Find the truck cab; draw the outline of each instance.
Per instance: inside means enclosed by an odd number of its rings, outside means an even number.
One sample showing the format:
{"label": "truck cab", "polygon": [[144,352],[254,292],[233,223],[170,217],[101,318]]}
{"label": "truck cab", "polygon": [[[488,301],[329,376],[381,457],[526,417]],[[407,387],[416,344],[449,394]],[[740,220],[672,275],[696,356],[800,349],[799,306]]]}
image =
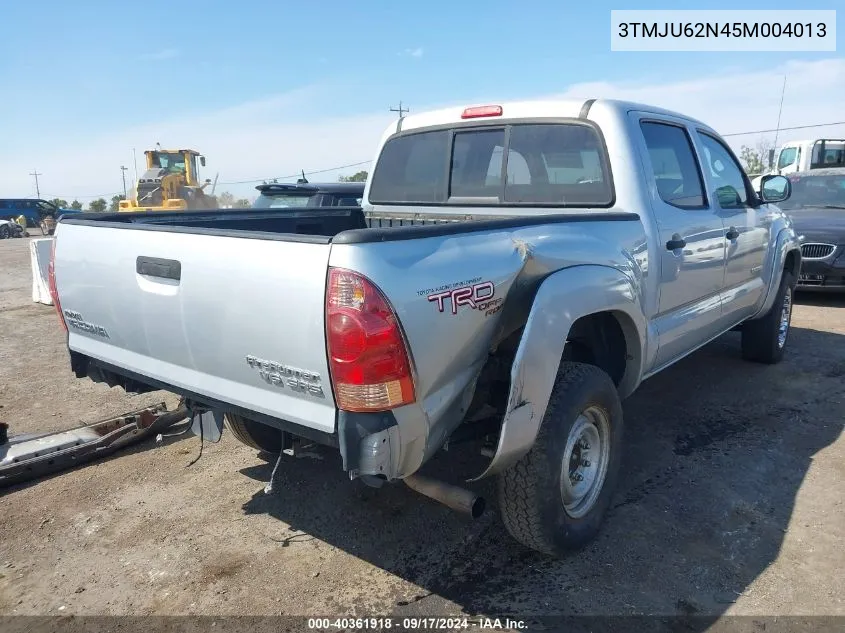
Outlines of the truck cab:
{"label": "truck cab", "polygon": [[845,167],[845,140],[839,139],[811,139],[813,140],[794,141],[784,144],[777,153],[777,158],[773,174],[788,174],[822,168]]}

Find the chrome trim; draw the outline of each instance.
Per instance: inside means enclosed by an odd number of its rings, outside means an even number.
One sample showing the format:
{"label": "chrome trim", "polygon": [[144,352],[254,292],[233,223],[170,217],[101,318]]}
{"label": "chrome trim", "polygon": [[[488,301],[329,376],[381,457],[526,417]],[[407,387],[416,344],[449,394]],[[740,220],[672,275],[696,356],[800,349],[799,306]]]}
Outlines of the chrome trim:
{"label": "chrome trim", "polygon": [[827,258],[836,251],[836,245],[827,243],[807,242],[801,245],[802,258],[808,260],[818,260]]}

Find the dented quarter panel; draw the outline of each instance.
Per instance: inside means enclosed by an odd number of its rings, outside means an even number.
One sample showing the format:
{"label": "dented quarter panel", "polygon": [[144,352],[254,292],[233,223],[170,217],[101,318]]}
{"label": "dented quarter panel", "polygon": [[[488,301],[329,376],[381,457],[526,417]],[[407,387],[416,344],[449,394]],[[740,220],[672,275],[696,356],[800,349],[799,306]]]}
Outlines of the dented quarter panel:
{"label": "dented quarter panel", "polygon": [[[440,447],[462,421],[473,395],[475,383],[493,345],[516,328],[529,322],[515,367],[521,376],[546,383],[557,372],[553,367],[550,377],[544,376],[554,355],[558,363],[568,325],[587,309],[616,306],[621,310],[638,312],[642,321],[647,250],[644,226],[636,221],[563,222],[492,231],[391,242],[333,245],[330,266],[353,269],[369,277],[387,296],[396,311],[408,342],[414,370],[417,402],[393,411],[400,429],[402,453],[397,477],[411,474]],[[429,300],[452,285],[462,288],[491,282],[495,290],[491,299],[504,301],[487,310],[473,309],[471,305],[452,306],[451,297],[443,298],[442,313],[439,299]],[[533,400],[540,407],[545,388],[538,383]],[[545,361],[524,350],[542,348]],[[542,337],[559,337],[546,346]],[[564,292],[564,282],[571,291]]]}
{"label": "dented quarter panel", "polygon": [[580,318],[598,312],[609,311],[617,314],[634,327],[625,332],[627,338],[635,338],[634,345],[628,345],[632,353],[621,387],[623,391],[634,391],[642,374],[642,353],[649,344],[645,317],[642,310],[637,271],[593,265],[583,265],[558,271],[543,281],[535,298],[512,368],[510,393],[496,452],[487,469],[479,478],[501,471],[514,463],[531,448],[546,410],[568,334],[573,323]]}

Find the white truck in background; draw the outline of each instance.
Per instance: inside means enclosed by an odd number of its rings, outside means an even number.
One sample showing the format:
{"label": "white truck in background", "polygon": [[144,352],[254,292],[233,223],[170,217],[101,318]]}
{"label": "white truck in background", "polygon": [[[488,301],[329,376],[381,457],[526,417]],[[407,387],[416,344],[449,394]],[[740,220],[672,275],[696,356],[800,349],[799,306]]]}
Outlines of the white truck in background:
{"label": "white truck in background", "polygon": [[836,167],[845,167],[845,139],[813,139],[812,140],[794,141],[785,144],[777,151],[777,161],[771,161],[770,166],[774,166],[770,173],[782,175],[792,173],[808,171],[812,169]]}

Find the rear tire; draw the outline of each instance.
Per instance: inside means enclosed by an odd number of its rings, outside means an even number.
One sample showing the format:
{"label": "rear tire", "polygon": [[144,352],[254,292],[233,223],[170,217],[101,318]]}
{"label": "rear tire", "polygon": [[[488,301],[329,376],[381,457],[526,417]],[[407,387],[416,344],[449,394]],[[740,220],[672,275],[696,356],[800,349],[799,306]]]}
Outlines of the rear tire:
{"label": "rear tire", "polygon": [[7,239],[11,237],[11,233],[10,229],[8,225],[4,224],[5,225],[0,226],[0,239]]}
{"label": "rear tire", "polygon": [[257,450],[272,454],[279,454],[282,449],[282,431],[271,426],[230,413],[226,413],[224,420],[225,427],[242,443]]}
{"label": "rear tire", "polygon": [[620,463],[623,422],[621,403],[614,383],[606,373],[597,367],[581,363],[561,362],[546,412],[532,449],[515,464],[500,475],[498,488],[501,513],[506,529],[518,541],[530,548],[557,557],[584,546],[597,536],[614,492]]}
{"label": "rear tire", "polygon": [[770,364],[779,363],[783,357],[791,324],[792,309],[795,280],[790,271],[784,271],[773,305],[769,312],[761,318],[746,322],[742,328],[741,342],[743,358],[749,361]]}

